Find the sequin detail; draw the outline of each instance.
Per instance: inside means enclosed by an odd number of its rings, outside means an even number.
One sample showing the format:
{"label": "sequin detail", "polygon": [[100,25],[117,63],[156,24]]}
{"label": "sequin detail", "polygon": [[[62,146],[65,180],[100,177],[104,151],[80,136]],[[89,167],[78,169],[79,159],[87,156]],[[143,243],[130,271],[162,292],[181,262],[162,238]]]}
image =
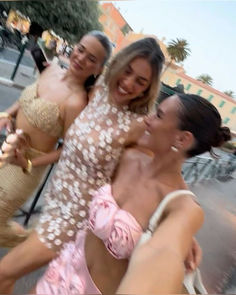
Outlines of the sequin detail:
{"label": "sequin detail", "polygon": [[54,137],[61,137],[63,133],[63,127],[60,121],[60,113],[59,106],[55,102],[51,102],[41,98],[37,96],[37,81],[31,85],[26,87],[22,93],[19,100],[20,105],[27,119],[31,125],[48,134]]}
{"label": "sequin detail", "polygon": [[[94,192],[100,187],[109,182],[123,150],[132,122],[139,120],[142,116],[128,110],[128,106],[118,107],[108,101],[107,90],[98,90],[94,98],[76,119],[69,129],[67,133],[61,157],[45,195],[46,204],[37,229],[41,241],[45,243],[47,247],[58,250],[61,245],[56,245],[55,241],[63,243],[75,238],[75,232],[84,227],[88,211],[88,204],[91,199]],[[56,235],[55,230],[60,230],[62,234]],[[49,229],[53,229],[52,233]]]}

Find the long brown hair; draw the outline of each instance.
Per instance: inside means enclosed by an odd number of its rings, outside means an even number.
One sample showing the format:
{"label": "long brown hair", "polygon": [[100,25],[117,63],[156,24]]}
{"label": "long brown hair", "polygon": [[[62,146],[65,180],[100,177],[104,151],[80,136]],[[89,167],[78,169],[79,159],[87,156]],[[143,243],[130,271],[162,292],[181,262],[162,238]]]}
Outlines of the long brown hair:
{"label": "long brown hair", "polygon": [[133,112],[141,114],[145,114],[149,112],[155,101],[157,97],[159,92],[160,82],[160,76],[165,58],[161,50],[159,45],[154,38],[148,37],[132,43],[128,46],[123,49],[114,57],[106,71],[105,75],[104,80],[108,87],[109,88],[113,87],[117,80],[117,78],[125,69],[129,63],[137,57],[141,57],[145,58],[149,62],[152,69],[152,76],[150,85],[140,98],[138,97],[130,101],[129,105],[129,109]]}

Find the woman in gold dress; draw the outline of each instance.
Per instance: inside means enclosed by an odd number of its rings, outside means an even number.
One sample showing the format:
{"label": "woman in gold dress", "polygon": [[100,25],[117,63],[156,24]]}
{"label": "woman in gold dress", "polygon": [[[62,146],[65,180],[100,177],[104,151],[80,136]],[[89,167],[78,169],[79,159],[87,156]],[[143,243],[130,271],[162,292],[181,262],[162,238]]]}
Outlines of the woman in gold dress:
{"label": "woman in gold dress", "polygon": [[94,78],[101,73],[103,65],[110,56],[111,48],[108,38],[102,33],[98,31],[92,31],[83,37],[75,47],[70,59],[70,64],[69,69],[65,71],[56,65],[50,65],[41,75],[35,83],[27,87],[22,93],[19,100],[3,113],[0,113],[0,130],[6,128],[9,132],[11,121],[11,117],[15,119],[15,129],[21,129],[26,134],[28,146],[22,158],[21,167],[10,164],[4,165],[0,170],[0,246],[5,247],[12,247],[23,241],[27,236],[27,232],[18,224],[10,221],[16,210],[21,207],[24,203],[32,194],[40,183],[49,164],[57,161],[61,151],[55,149],[57,143],[59,138],[63,138],[68,128],[77,116],[88,103],[87,87],[89,81],[96,82]]}

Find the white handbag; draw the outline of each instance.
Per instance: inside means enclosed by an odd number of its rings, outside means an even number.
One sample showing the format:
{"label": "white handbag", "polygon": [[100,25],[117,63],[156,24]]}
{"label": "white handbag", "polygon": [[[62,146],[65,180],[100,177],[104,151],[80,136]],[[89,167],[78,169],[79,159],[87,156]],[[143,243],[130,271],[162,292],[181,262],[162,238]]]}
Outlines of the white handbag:
{"label": "white handbag", "polygon": [[[187,195],[192,195],[195,199],[196,197],[191,191],[187,190],[178,190],[168,194],[161,202],[156,210],[149,220],[149,224],[148,228],[142,235],[138,243],[138,245],[140,245],[144,243],[151,238],[154,232],[167,205],[171,200],[184,194]],[[196,270],[190,273],[185,274],[183,284],[186,290],[189,294],[208,294],[207,290],[206,289],[203,284],[201,277],[200,270],[197,268]]]}

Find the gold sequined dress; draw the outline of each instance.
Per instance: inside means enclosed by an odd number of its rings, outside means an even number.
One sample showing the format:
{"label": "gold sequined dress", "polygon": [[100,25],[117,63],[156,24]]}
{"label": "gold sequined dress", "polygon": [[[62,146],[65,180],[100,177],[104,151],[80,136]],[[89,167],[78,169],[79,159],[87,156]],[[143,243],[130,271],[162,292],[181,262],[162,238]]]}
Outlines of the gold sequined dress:
{"label": "gold sequined dress", "polygon": [[[31,175],[24,174],[21,168],[12,164],[8,164],[0,169],[0,247],[11,247],[15,246],[26,238],[27,234],[17,234],[14,227],[11,223],[11,220],[14,214],[36,190],[46,172],[47,166],[43,166],[33,167]],[[37,82],[27,87],[24,91],[23,91],[19,100],[20,106],[30,124],[35,127],[46,133],[59,138],[62,134],[63,129],[59,119],[59,108],[57,104],[42,99],[37,96]],[[34,158],[44,154],[44,153],[33,148],[29,148],[26,153],[27,157],[32,160]]]}
{"label": "gold sequined dress", "polygon": [[124,144],[127,140],[132,123],[138,124],[143,121],[143,116],[130,111],[127,106],[118,107],[109,101],[107,88],[104,86],[102,90],[97,91],[94,98],[75,120],[68,130],[65,139],[61,156],[50,183],[45,194],[45,206],[36,228],[40,241],[44,243],[47,247],[59,251],[63,244],[75,238],[76,232],[85,226],[88,210],[88,205],[95,190],[110,181],[112,175],[124,148]]}

